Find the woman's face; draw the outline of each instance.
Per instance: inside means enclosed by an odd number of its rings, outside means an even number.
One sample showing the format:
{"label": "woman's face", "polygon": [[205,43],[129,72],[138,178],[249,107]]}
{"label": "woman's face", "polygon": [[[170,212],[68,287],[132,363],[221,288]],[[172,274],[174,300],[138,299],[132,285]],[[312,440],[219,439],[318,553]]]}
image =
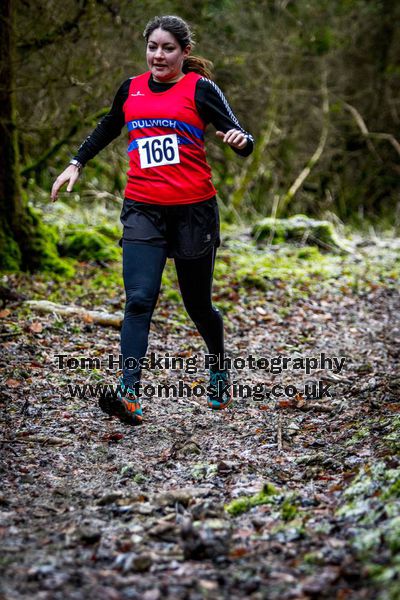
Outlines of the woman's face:
{"label": "woman's face", "polygon": [[155,80],[162,82],[169,82],[178,81],[183,75],[182,70],[183,60],[190,52],[190,45],[183,50],[176,39],[171,33],[160,28],[153,30],[148,39],[146,51],[146,57],[148,66]]}

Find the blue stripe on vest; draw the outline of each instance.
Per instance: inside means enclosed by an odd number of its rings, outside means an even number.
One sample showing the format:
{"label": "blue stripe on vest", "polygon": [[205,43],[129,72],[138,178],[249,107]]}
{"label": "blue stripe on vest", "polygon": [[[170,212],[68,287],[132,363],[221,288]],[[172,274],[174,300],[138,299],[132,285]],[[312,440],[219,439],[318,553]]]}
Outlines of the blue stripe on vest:
{"label": "blue stripe on vest", "polygon": [[204,133],[201,129],[182,121],[178,121],[173,119],[139,119],[131,121],[126,124],[129,132],[130,131],[137,129],[149,128],[154,127],[164,127],[177,130],[182,132],[187,133],[201,140],[205,139],[204,138]]}

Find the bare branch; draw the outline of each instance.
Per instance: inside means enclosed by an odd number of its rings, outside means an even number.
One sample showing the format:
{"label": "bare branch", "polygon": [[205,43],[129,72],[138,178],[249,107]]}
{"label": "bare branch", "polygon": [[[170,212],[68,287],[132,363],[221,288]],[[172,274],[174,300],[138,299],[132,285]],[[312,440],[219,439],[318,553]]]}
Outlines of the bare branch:
{"label": "bare branch", "polygon": [[327,72],[324,70],[323,75],[322,89],[323,103],[322,108],[324,117],[323,121],[323,125],[319,142],[317,147],[313,154],[306,165],[300,173],[287,192],[284,196],[282,196],[279,202],[279,212],[282,212],[295,195],[309,175],[312,169],[322,156],[328,136],[329,122],[328,118],[329,114],[329,101],[327,83]]}
{"label": "bare branch", "polygon": [[349,111],[353,116],[361,132],[367,139],[367,143],[370,148],[377,154],[376,150],[369,138],[376,139],[384,139],[390,142],[400,157],[400,144],[397,140],[392,134],[380,132],[370,132],[367,127],[362,117],[355,107],[346,102],[342,103]]}
{"label": "bare branch", "polygon": [[23,52],[27,52],[31,50],[38,50],[56,42],[66,34],[78,28],[79,22],[84,14],[86,13],[88,1],[87,0],[83,0],[82,5],[73,19],[65,22],[52,31],[47,33],[44,37],[17,44],[17,49]]}
{"label": "bare branch", "polygon": [[[80,120],[71,126],[71,127],[62,139],[61,139],[44,153],[37,161],[25,167],[21,170],[21,175],[24,176],[28,175],[31,171],[41,171],[45,166],[48,159],[53,155],[57,153],[60,148],[68,142],[75,135],[82,125]],[[84,126],[89,124],[107,114],[108,109],[102,109],[102,110],[85,119],[83,123]]]}

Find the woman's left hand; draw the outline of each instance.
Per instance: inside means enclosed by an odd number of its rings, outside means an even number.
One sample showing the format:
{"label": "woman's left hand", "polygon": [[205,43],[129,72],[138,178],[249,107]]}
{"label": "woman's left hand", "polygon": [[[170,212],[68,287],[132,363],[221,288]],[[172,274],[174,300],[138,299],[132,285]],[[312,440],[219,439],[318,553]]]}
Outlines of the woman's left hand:
{"label": "woman's left hand", "polygon": [[247,139],[246,135],[239,130],[235,129],[232,129],[224,133],[221,131],[217,131],[216,134],[219,138],[221,138],[223,142],[228,144],[233,147],[239,149],[243,149],[247,144]]}

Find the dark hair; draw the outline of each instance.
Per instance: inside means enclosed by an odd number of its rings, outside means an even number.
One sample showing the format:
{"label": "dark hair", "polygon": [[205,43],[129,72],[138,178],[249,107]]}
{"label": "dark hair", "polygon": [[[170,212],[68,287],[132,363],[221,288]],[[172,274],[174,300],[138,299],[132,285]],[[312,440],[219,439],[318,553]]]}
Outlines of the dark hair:
{"label": "dark hair", "polygon": [[[143,33],[144,37],[147,43],[152,32],[159,28],[169,32],[173,35],[183,50],[190,44],[192,48],[196,45],[193,37],[193,33],[189,26],[184,20],[177,16],[171,15],[165,15],[163,16],[156,16],[148,22]],[[191,71],[198,73],[203,76],[212,79],[212,62],[200,56],[190,56],[184,59],[182,69],[184,73]]]}

